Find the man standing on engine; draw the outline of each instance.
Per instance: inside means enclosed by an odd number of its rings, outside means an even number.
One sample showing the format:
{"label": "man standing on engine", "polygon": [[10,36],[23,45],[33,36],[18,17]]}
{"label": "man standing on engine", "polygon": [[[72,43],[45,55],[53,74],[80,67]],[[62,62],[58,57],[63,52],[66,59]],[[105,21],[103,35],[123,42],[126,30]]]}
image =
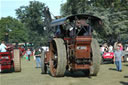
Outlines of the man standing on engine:
{"label": "man standing on engine", "polygon": [[4,41],[3,40],[0,46],[0,52],[6,52],[6,50],[7,46],[6,46]]}

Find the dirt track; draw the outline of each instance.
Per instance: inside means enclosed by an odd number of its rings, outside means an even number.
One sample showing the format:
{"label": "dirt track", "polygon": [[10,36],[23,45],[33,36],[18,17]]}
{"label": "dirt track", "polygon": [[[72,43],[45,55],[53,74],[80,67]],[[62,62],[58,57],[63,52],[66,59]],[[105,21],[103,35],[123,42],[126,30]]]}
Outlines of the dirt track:
{"label": "dirt track", "polygon": [[0,85],[128,85],[128,63],[123,63],[123,71],[121,72],[117,72],[115,69],[115,65],[113,64],[107,64],[101,65],[100,71],[97,77],[93,77],[89,78],[88,77],[84,77],[82,73],[81,74],[77,73],[74,74],[75,76],[72,75],[67,73],[65,77],[58,77],[60,78],[50,77],[52,76],[45,74],[47,75],[42,75],[41,72],[40,68],[35,68],[35,61],[31,59],[31,61],[30,62],[25,60],[26,59],[22,59],[22,72],[18,73],[12,72],[14,73],[4,73],[0,74]]}

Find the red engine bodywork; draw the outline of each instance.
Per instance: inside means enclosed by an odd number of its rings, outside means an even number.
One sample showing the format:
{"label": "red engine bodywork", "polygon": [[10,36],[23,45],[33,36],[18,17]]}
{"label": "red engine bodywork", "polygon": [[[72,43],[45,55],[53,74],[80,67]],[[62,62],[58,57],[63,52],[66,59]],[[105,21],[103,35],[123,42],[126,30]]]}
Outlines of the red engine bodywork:
{"label": "red engine bodywork", "polygon": [[[77,38],[76,36],[75,43],[74,45],[74,41],[70,38],[64,38],[65,42],[67,42],[68,49],[67,47],[68,50],[69,48],[69,52],[67,52],[67,58],[68,62],[67,63],[72,69],[73,70],[89,70],[91,65],[90,61],[91,57],[90,53],[91,55],[91,45],[92,37],[90,36],[78,36]],[[45,64],[47,64],[50,60],[50,52],[48,51],[46,52],[45,53],[45,57],[46,55],[45,60]],[[73,59],[69,59],[72,57],[74,57]]]}
{"label": "red engine bodywork", "polygon": [[[90,69],[90,63],[87,61],[89,60],[91,56],[90,57],[91,48],[90,50],[91,45],[90,47],[91,43],[91,39],[93,38],[89,37],[85,36],[87,37],[76,37],[75,51],[75,57],[76,55],[75,60],[77,61],[73,64],[73,68],[71,69],[78,70]],[[83,61],[83,64],[78,62],[80,61],[78,60]],[[87,62],[84,62],[85,61]]]}
{"label": "red engine bodywork", "polygon": [[90,46],[91,44],[91,40],[92,40],[91,36],[78,36],[77,38],[76,36],[75,43],[74,45],[74,41],[71,39],[66,39],[66,38],[63,40],[67,40],[68,44],[67,44],[69,48],[69,53],[68,54],[71,58],[71,56],[75,57],[73,58],[74,60],[69,59],[68,61],[71,61],[67,64],[72,67],[72,70],[81,70],[90,69],[90,62],[89,62],[91,55],[90,56],[91,50]]}
{"label": "red engine bodywork", "polygon": [[9,71],[14,68],[14,64],[13,60],[14,56],[13,58],[14,54],[13,56],[13,50],[15,46],[11,44],[9,44],[7,45],[8,49],[7,47],[7,52],[0,52],[0,71],[9,70]]}
{"label": "red engine bodywork", "polygon": [[14,65],[12,64],[14,64],[13,61],[13,53],[11,52],[0,52],[0,70],[2,71],[7,70],[11,70],[12,69]]}

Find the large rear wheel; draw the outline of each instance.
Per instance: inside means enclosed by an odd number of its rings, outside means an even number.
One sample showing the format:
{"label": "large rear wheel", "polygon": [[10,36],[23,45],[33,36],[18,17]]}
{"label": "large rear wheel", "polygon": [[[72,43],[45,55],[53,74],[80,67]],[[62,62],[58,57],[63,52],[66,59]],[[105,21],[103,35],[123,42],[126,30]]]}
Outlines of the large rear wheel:
{"label": "large rear wheel", "polygon": [[42,74],[46,74],[47,70],[47,68],[45,62],[45,52],[43,51],[41,55],[41,68]]}
{"label": "large rear wheel", "polygon": [[90,69],[90,75],[96,76],[98,74],[101,62],[101,57],[99,45],[96,39],[92,39],[91,45],[92,53],[92,65]]}
{"label": "large rear wheel", "polygon": [[19,49],[14,49],[14,54],[13,52],[14,56],[14,68],[15,72],[21,72],[21,64],[20,51]]}
{"label": "large rear wheel", "polygon": [[60,77],[64,76],[64,74],[66,70],[67,59],[66,58],[66,48],[63,40],[59,38],[55,38],[50,44],[50,71],[51,75],[56,77]]}

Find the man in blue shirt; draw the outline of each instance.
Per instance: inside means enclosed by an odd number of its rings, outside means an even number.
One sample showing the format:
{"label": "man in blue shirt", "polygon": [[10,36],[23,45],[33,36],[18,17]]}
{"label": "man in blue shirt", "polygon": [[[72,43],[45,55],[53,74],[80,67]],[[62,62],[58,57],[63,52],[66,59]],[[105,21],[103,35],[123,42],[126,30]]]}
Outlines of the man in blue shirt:
{"label": "man in blue shirt", "polygon": [[120,51],[120,46],[117,46],[117,48],[114,53],[115,58],[115,62],[117,70],[118,71],[120,71],[121,73],[122,69],[122,60],[121,60],[123,55],[121,49]]}

